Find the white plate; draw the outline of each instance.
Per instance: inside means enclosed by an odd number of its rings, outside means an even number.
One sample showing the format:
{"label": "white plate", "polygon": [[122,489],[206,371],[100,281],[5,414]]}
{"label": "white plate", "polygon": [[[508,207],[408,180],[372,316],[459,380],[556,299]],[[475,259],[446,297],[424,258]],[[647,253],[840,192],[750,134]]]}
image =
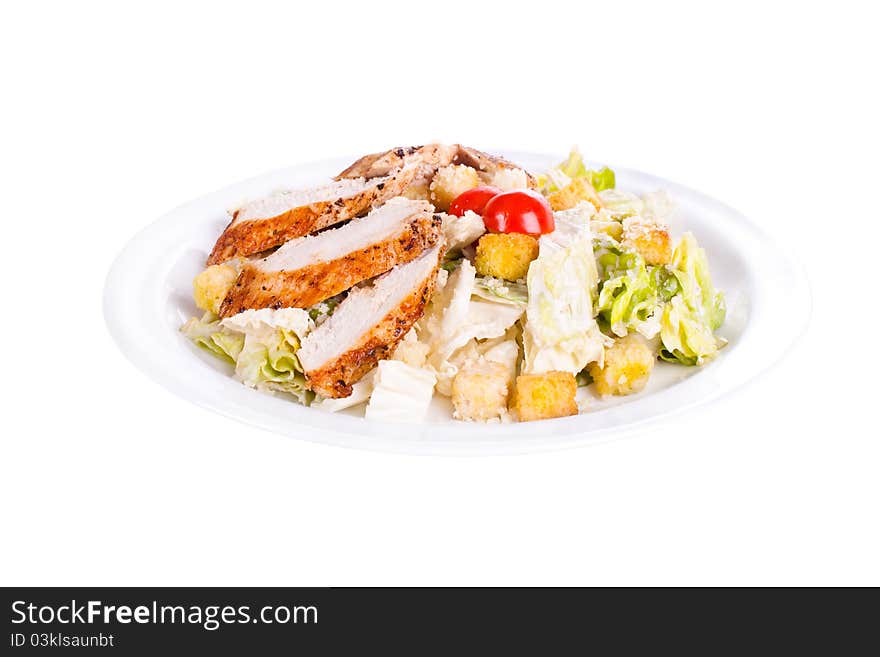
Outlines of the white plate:
{"label": "white plate", "polygon": [[[191,344],[177,330],[188,317],[198,314],[192,299],[191,280],[203,267],[210,248],[227,223],[226,211],[243,201],[281,189],[321,183],[348,165],[354,158],[301,165],[271,173],[226,188],[178,207],[136,235],[116,259],[107,277],[103,307],[109,330],[126,356],[153,379],[181,397],[235,419],[301,439],[352,447],[403,452],[455,454],[510,453],[560,448],[608,440],[641,430],[647,423],[706,402],[740,386],[779,360],[804,329],[810,312],[810,295],[802,270],[787,253],[740,213],[695,191],[651,175],[615,167],[619,188],[639,193],[663,188],[671,194],[678,207],[671,224],[675,235],[690,229],[707,252],[714,282],[726,295],[729,316],[719,333],[730,341],[715,360],[700,369],[659,363],[645,392],[608,402],[593,401],[594,410],[577,416],[529,423],[483,425],[451,421],[446,400],[437,399],[425,424],[400,426],[363,420],[362,409],[339,415],[304,407],[282,396],[273,396],[246,388],[229,376],[231,368]],[[503,154],[529,169],[539,172],[554,164],[559,157],[517,153]]]}

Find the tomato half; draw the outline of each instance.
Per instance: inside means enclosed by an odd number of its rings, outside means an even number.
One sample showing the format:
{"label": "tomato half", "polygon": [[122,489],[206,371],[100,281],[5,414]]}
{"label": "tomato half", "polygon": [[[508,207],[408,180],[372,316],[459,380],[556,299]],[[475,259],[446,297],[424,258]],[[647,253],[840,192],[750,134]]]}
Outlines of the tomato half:
{"label": "tomato half", "polygon": [[544,197],[540,194],[532,190],[516,190],[497,195],[488,201],[484,209],[483,217],[486,228],[492,232],[507,233],[520,233],[535,235],[550,233],[556,228],[552,210]]}
{"label": "tomato half", "polygon": [[487,203],[495,196],[502,193],[502,190],[496,187],[486,185],[473,188],[462,193],[454,199],[450,206],[449,213],[459,217],[469,210],[481,215]]}

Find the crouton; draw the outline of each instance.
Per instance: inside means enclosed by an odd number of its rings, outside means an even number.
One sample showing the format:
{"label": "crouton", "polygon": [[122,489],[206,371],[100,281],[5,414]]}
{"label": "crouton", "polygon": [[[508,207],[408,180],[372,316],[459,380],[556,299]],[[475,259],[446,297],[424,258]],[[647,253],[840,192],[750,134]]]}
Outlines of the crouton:
{"label": "crouton", "polygon": [[462,193],[481,184],[480,178],[476,170],[466,165],[449,165],[439,169],[435,175],[430,185],[430,200],[439,211],[447,211],[454,199]]}
{"label": "crouton", "polygon": [[453,415],[456,419],[472,421],[485,421],[501,417],[507,410],[509,377],[507,368],[501,362],[481,361],[467,366],[458,372],[452,382],[452,401],[455,409]]}
{"label": "crouton", "polygon": [[538,257],[539,249],[538,242],[535,238],[528,235],[517,233],[484,234],[477,243],[476,255],[474,264],[478,274],[513,281],[525,278],[528,272],[530,263]]}
{"label": "crouton", "polygon": [[404,337],[393,352],[392,359],[403,362],[414,367],[424,367],[431,346],[423,342],[419,341],[416,329],[412,328]]}
{"label": "crouton", "polygon": [[648,221],[642,221],[638,216],[624,220],[623,227],[623,243],[631,247],[641,254],[647,265],[664,265],[671,263],[673,251],[672,242],[668,229],[665,225]]}
{"label": "crouton", "polygon": [[517,168],[501,168],[494,173],[490,181],[491,185],[505,191],[520,189],[529,189],[529,182],[527,174],[524,170]]}
{"label": "crouton", "polygon": [[430,201],[430,192],[428,183],[424,180],[420,180],[413,183],[407,187],[401,192],[401,196],[411,200],[425,200]]}
{"label": "crouton", "polygon": [[573,415],[579,413],[575,398],[577,387],[574,375],[568,372],[552,371],[544,374],[528,374],[518,376],[516,380],[514,406],[520,421],[528,421]]}
{"label": "crouton", "polygon": [[605,206],[597,192],[590,182],[587,178],[575,178],[565,187],[549,195],[547,199],[551,207],[555,211],[566,210],[575,207],[580,201],[588,201],[598,210]]}
{"label": "crouton", "polygon": [[215,314],[219,314],[220,305],[239,275],[235,268],[227,264],[211,265],[193,279],[193,294],[195,302],[198,308]]}
{"label": "crouton", "polygon": [[640,336],[633,334],[614,341],[613,345],[607,348],[604,353],[604,364],[600,368],[598,363],[591,363],[586,367],[593,380],[596,392],[602,396],[613,395],[626,395],[638,392],[644,389],[656,361],[655,355]]}

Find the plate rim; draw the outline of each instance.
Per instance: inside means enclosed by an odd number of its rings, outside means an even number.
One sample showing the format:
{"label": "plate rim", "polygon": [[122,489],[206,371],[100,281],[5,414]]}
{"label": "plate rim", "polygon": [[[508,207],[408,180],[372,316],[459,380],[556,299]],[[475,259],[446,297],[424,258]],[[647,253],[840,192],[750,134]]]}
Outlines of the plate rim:
{"label": "plate rim", "polygon": [[[630,177],[651,181],[664,188],[681,193],[734,219],[740,230],[746,228],[761,245],[772,245],[775,266],[789,276],[788,307],[800,314],[790,324],[781,349],[732,382],[687,398],[693,388],[707,388],[715,361],[675,385],[615,407],[569,417],[530,423],[483,425],[474,423],[402,425],[324,413],[246,388],[226,375],[215,376],[249,396],[244,403],[219,403],[183,384],[180,371],[167,372],[133,343],[126,322],[131,320],[131,303],[125,283],[138,272],[136,246],[156,234],[175,217],[211,200],[278,177],[293,176],[317,169],[343,166],[352,159],[334,157],[272,170],[220,188],[176,206],[134,234],[115,257],[105,277],[102,308],[107,330],[128,361],[160,386],[186,400],[247,425],[308,441],[373,451],[448,456],[508,454],[556,450],[607,442],[640,434],[649,427],[697,407],[704,406],[760,378],[786,358],[805,334],[812,314],[812,294],[807,272],[786,244],[778,242],[750,218],[723,202],[677,182],[635,169],[607,164],[623,178]],[[584,418],[628,407],[649,400],[658,402],[663,395],[679,398],[680,402],[636,420],[595,428],[583,426]],[[731,347],[730,357],[743,349],[744,338],[769,320],[755,317],[753,308],[739,341]],[[543,153],[496,149],[509,159],[554,161],[559,158]],[[458,433],[479,436],[479,442],[445,441],[427,435],[450,429],[453,425]],[[308,429],[307,433],[280,424],[283,416],[302,417],[296,426]],[[272,401],[299,408],[294,412],[273,413]],[[212,390],[225,392],[223,385],[211,385]],[[495,439],[503,431],[507,436]]]}

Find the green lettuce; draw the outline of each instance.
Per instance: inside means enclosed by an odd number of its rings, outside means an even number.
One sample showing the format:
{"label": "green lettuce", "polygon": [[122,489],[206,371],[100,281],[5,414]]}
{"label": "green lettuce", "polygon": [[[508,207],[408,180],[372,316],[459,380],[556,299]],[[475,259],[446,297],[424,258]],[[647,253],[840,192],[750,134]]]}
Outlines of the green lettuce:
{"label": "green lettuce", "polygon": [[688,308],[682,296],[677,296],[664,306],[661,322],[661,340],[663,345],[659,355],[662,360],[691,366],[700,364],[708,357],[716,353],[721,344],[707,324],[700,319],[698,315]]}
{"label": "green lettuce", "polygon": [[620,337],[626,336],[630,330],[635,330],[650,338],[659,331],[658,319],[659,315],[661,274],[656,273],[657,267],[648,267],[640,254],[605,236],[599,236],[594,243],[594,250],[599,272],[599,291],[597,305],[598,317],[611,333]]}
{"label": "green lettuce", "polygon": [[679,244],[674,251],[672,266],[675,274],[682,287],[684,297],[689,307],[700,310],[703,317],[712,330],[719,328],[725,320],[726,310],[723,294],[715,289],[712,282],[705,250],[699,247],[692,233],[688,232],[683,234]]}
{"label": "green lettuce", "polygon": [[[723,294],[715,289],[712,283],[705,251],[699,247],[692,233],[685,233],[675,250],[670,270],[679,289],[665,306],[661,320],[661,340],[663,347],[660,353],[662,359],[687,365],[701,364],[705,359],[715,354],[726,342],[712,333],[724,323],[726,311]],[[667,292],[672,289],[672,284],[667,280]]]}
{"label": "green lettuce", "polygon": [[200,319],[191,319],[181,329],[182,333],[196,344],[235,366],[235,377],[250,387],[281,391],[294,395],[301,403],[308,404],[314,396],[306,387],[306,380],[300,363],[296,354],[300,346],[300,336],[304,336],[314,324],[305,310],[292,308],[248,310],[223,320],[208,312]]}
{"label": "green lettuce", "polygon": [[557,168],[562,171],[565,175],[572,179],[586,177],[597,191],[601,191],[607,189],[613,189],[615,186],[615,174],[610,168],[604,167],[598,170],[588,170],[582,156],[577,148],[572,148],[567,159],[563,162],[559,164]]}
{"label": "green lettuce", "polygon": [[556,191],[565,185],[564,181],[579,178],[587,178],[593,187],[598,191],[615,188],[616,182],[614,171],[607,167],[596,170],[588,169],[577,147],[571,149],[567,159],[554,168],[547,172],[545,183],[547,187],[547,193]]}
{"label": "green lettuce", "polygon": [[260,335],[249,334],[245,336],[243,348],[238,357],[236,364],[236,375],[246,385],[257,388],[267,388],[293,394],[302,404],[311,401],[302,367],[296,355],[300,345],[300,340],[292,330],[277,327],[273,332],[264,332]]}
{"label": "green lettuce", "polygon": [[244,335],[229,331],[221,327],[217,316],[209,312],[200,319],[192,318],[180,329],[184,336],[191,340],[198,346],[227,362],[234,365],[244,346]]}
{"label": "green lettuce", "polygon": [[616,183],[614,171],[607,167],[603,167],[598,170],[588,170],[588,174],[592,185],[597,191],[601,191],[615,188]]}
{"label": "green lettuce", "polygon": [[669,302],[675,296],[681,292],[681,286],[674,272],[664,266],[656,266],[654,267],[649,267],[653,281],[653,285],[657,293],[658,300],[663,303]]}

